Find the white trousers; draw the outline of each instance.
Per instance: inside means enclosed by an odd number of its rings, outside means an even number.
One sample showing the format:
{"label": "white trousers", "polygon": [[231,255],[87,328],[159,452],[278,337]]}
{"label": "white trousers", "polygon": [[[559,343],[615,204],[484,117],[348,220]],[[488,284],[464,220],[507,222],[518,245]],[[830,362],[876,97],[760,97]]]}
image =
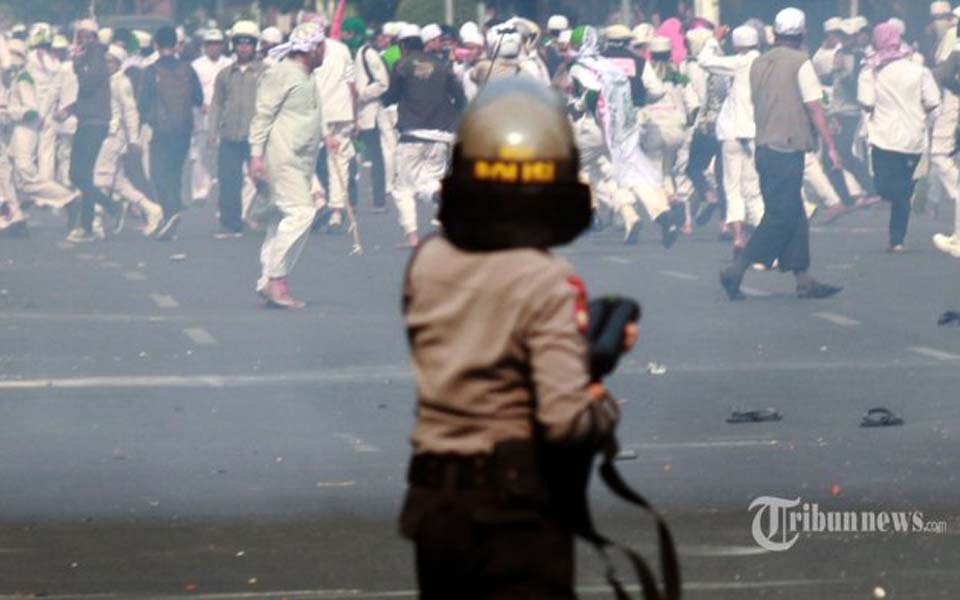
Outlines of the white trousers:
{"label": "white trousers", "polygon": [[400,142],[396,154],[396,178],[393,195],[399,214],[399,223],[406,235],[417,231],[417,212],[416,203],[417,197],[431,198],[440,190],[441,182],[446,170],[449,153],[449,143],[424,141],[420,142]]}
{"label": "white trousers", "polygon": [[824,206],[828,208],[838,204],[841,202],[838,194],[832,185],[827,175],[823,169],[822,163],[816,152],[807,152],[805,156],[803,187],[804,198],[810,202],[821,201]]}
{"label": "white trousers", "polygon": [[36,166],[36,153],[38,145],[39,133],[36,128],[25,126],[15,126],[10,146],[10,153],[13,163],[14,183],[19,194],[20,201],[31,201],[40,207],[64,207],[76,197],[77,193],[52,179],[45,179],[41,178]]}
{"label": "white trousers", "polygon": [[45,180],[56,180],[56,154],[57,136],[55,124],[47,122],[45,122],[40,131],[39,135],[37,155],[37,166],[40,177]]}
{"label": "white trousers", "polygon": [[681,148],[689,137],[683,123],[673,118],[663,118],[658,115],[654,115],[645,123],[641,144],[643,150],[654,165],[659,165],[663,176],[663,190],[669,200],[682,201],[688,199],[681,196],[681,192],[688,193],[692,188],[688,181],[685,173],[679,172],[678,165]]}
{"label": "white trousers", "polygon": [[126,143],[123,137],[119,135],[110,135],[104,140],[94,168],[94,185],[110,197],[112,192],[123,200],[140,207],[149,207],[153,204],[157,209],[161,208],[154,203],[126,178],[123,166],[123,157],[127,147]]}
{"label": "white trousers", "polygon": [[70,186],[69,167],[71,159],[73,140],[73,135],[69,134],[58,134],[56,138],[55,151],[55,163],[54,180],[65,186]]}
{"label": "white trousers", "polygon": [[190,173],[190,183],[191,199],[207,199],[211,192],[215,179],[211,174],[215,169],[216,158],[213,150],[208,147],[207,140],[207,131],[205,127],[196,129],[191,139],[191,146],[189,151]]}
{"label": "white trousers", "polygon": [[0,216],[0,230],[4,229],[8,226],[18,221],[23,220],[23,215],[14,184],[14,167],[12,159],[8,153],[8,144],[0,143],[0,207],[3,207],[7,213],[6,218]]}
{"label": "white trousers", "polygon": [[279,214],[268,223],[260,255],[261,265],[261,275],[257,283],[257,290],[263,290],[271,279],[286,277],[291,271],[305,246],[316,211],[311,194],[311,185],[312,171],[305,171],[293,166],[280,165],[276,167],[268,167],[270,182],[271,202],[276,208]]}
{"label": "white trousers", "polygon": [[930,154],[930,168],[928,177],[930,201],[934,203],[956,203],[960,195],[960,171],[953,157],[943,154]]}
{"label": "white trousers", "polygon": [[398,115],[396,105],[385,107],[378,112],[376,121],[381,137],[381,146],[384,158],[386,193],[392,195],[394,190],[396,166],[395,155],[399,141],[397,126]]}
{"label": "white trousers", "polygon": [[724,189],[727,199],[727,223],[744,222],[755,226],[760,224],[764,211],[759,179],[755,166],[755,147],[753,141],[745,144],[738,140],[722,141],[722,149]]}
{"label": "white trousers", "polygon": [[356,153],[353,143],[353,136],[354,128],[352,122],[335,122],[328,124],[328,135],[338,143],[337,151],[327,149],[326,156],[329,186],[326,194],[328,206],[332,209],[343,209],[348,201],[349,171],[350,163]]}

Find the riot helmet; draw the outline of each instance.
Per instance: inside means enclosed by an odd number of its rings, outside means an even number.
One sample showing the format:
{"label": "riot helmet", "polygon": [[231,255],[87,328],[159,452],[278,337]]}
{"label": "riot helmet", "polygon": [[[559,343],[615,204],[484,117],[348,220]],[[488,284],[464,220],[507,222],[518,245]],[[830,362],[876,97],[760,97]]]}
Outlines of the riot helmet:
{"label": "riot helmet", "polygon": [[591,219],[590,188],[579,181],[579,156],[564,104],[558,95],[546,86],[531,79],[520,77],[493,81],[483,89],[464,114],[459,127],[449,174],[443,181],[439,217],[445,236],[456,246],[469,251],[489,251],[525,247],[545,248],[570,242],[589,226]]}

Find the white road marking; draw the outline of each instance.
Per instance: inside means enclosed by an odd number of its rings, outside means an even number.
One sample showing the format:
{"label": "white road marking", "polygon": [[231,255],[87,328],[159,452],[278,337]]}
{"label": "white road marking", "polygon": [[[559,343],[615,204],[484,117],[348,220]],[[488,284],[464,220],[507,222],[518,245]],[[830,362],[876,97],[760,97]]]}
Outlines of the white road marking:
{"label": "white road marking", "polygon": [[182,332],[196,344],[201,345],[209,345],[216,344],[217,340],[208,332],[202,328],[186,328]]}
{"label": "white road marking", "polygon": [[710,441],[702,442],[651,443],[627,444],[623,447],[641,450],[644,449],[692,449],[715,448],[753,447],[760,446],[771,447],[779,444],[778,440],[743,440]]}
{"label": "white road marking", "polygon": [[150,296],[153,301],[158,307],[163,308],[175,308],[179,307],[179,303],[170,295],[156,294],[151,294]]}
{"label": "white road marking", "polygon": [[[287,372],[253,375],[209,374],[185,375],[101,376],[30,379],[12,379],[13,375],[5,373],[6,379],[0,379],[0,390],[154,388],[225,388],[288,385],[361,384],[407,385],[414,377],[407,364],[333,368],[324,370]],[[848,369],[869,371],[926,368],[946,368],[943,361],[960,360],[960,356],[936,351],[936,361],[837,361],[833,362],[785,361],[763,363],[671,365],[670,369],[673,374],[731,373],[816,372],[844,370]],[[647,375],[647,365],[625,363],[616,373],[623,376]]]}
{"label": "white road marking", "polygon": [[861,322],[843,315],[827,312],[820,312],[816,313],[813,313],[813,316],[830,322],[839,326],[850,327],[861,325]]}
{"label": "white road marking", "polygon": [[768,292],[745,286],[741,286],[741,290],[744,294],[748,296],[761,297],[768,297],[772,295],[770,292]]}
{"label": "white road marking", "polygon": [[124,272],[123,275],[124,278],[130,281],[142,281],[147,279],[146,275],[140,272],[136,271],[129,272]]}
{"label": "white road marking", "polygon": [[683,552],[685,556],[706,557],[728,557],[751,556],[760,555],[770,552],[758,546],[702,546],[685,548]]}
{"label": "white road marking", "polygon": [[368,443],[360,438],[348,433],[341,433],[336,435],[336,437],[348,443],[356,453],[371,453],[381,451],[378,447]]}
{"label": "white road marking", "polygon": [[681,280],[697,280],[700,278],[698,276],[682,272],[666,270],[660,272],[661,274],[670,277]]}
{"label": "white road marking", "polygon": [[960,355],[926,347],[909,347],[908,350],[915,353],[942,361],[956,361],[960,360]]}
{"label": "white road marking", "polygon": [[636,262],[630,259],[624,257],[616,256],[603,256],[601,259],[607,262],[618,264],[631,264]]}
{"label": "white road marking", "polygon": [[[192,593],[187,596],[196,600],[252,600],[281,598],[323,600],[369,600],[389,598],[417,598],[420,593],[416,590],[408,589],[369,591],[358,589],[317,589],[315,590],[280,590],[257,592]],[[683,583],[683,590],[688,591],[759,590],[766,589],[779,590],[783,588],[828,586],[837,585],[856,585],[860,580],[847,578],[845,579],[802,579],[751,581],[729,581],[707,582],[687,581]],[[54,595],[45,596],[46,600],[89,600],[121,598],[120,594],[86,594]],[[608,585],[602,584],[577,586],[576,591],[578,595],[610,597],[611,590]],[[160,595],[142,596],[153,600],[180,600],[186,596],[181,595]],[[625,590],[636,593],[640,591],[639,585],[626,584]],[[0,600],[17,600],[23,597],[16,595],[0,595]]]}
{"label": "white road marking", "polygon": [[114,261],[105,261],[100,263],[100,266],[106,268],[120,268],[121,266],[122,265],[118,262]]}
{"label": "white road marking", "polygon": [[352,487],[357,483],[354,481],[321,481],[314,484],[318,488],[337,488]]}

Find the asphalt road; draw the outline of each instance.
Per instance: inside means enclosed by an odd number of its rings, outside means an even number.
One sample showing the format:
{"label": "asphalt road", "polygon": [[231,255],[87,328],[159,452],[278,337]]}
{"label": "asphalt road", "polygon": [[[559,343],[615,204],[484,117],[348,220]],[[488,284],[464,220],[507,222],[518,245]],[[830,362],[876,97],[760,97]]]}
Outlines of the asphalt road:
{"label": "asphalt road", "polygon": [[[41,214],[29,239],[0,241],[0,598],[39,595],[62,598],[136,597],[271,598],[414,598],[411,547],[395,533],[415,401],[399,307],[399,286],[408,253],[393,248],[400,236],[392,215],[374,215],[360,207],[366,254],[350,258],[348,237],[315,235],[291,279],[293,292],[310,303],[301,313],[258,308],[253,290],[258,268],[259,236],[215,242],[212,208],[190,211],[179,242],[148,242],[131,229],[106,242],[74,246],[63,243],[62,219]],[[658,245],[648,224],[639,247],[623,247],[612,230],[594,234],[561,251],[575,265],[591,291],[629,293],[645,304],[641,342],[609,384],[625,401],[619,439],[637,458],[619,463],[625,475],[665,513],[677,536],[689,598],[871,599],[879,586],[888,598],[956,598],[960,573],[960,329],[936,327],[939,313],[960,306],[960,261],[936,253],[928,238],[946,226],[924,216],[913,221],[906,255],[885,254],[885,210],[851,215],[833,226],[814,225],[814,271],[820,278],[847,286],[843,294],[827,301],[798,301],[790,277],[768,273],[748,273],[746,303],[729,303],[715,280],[728,252],[711,226],[666,251]],[[924,521],[945,532],[803,534],[789,551],[773,552],[761,549],[752,537],[750,502],[761,495],[803,500],[825,511],[922,511]],[[594,501],[601,528],[655,556],[651,523],[594,485]],[[583,548],[579,579],[584,597],[606,597],[598,562]],[[858,426],[865,410],[884,405],[905,418],[903,427],[865,429]],[[725,422],[732,409],[779,408],[781,422],[733,425]],[[665,366],[665,374],[650,374],[650,362]]]}

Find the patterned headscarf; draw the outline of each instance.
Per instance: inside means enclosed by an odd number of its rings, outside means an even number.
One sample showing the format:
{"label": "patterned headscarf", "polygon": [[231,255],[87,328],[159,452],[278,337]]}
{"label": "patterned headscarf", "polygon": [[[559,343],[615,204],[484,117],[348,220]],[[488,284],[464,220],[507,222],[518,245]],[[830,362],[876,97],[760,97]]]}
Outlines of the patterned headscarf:
{"label": "patterned headscarf", "polygon": [[295,28],[291,34],[288,42],[276,46],[269,51],[269,56],[274,59],[279,61],[286,57],[290,52],[310,52],[317,48],[325,39],[324,29],[319,24],[312,22],[307,22],[299,25]]}
{"label": "patterned headscarf", "polygon": [[912,51],[909,47],[905,47],[902,43],[900,29],[894,24],[886,22],[876,25],[873,34],[873,46],[876,52],[868,60],[868,65],[875,70],[879,70],[889,63],[909,56]]}

